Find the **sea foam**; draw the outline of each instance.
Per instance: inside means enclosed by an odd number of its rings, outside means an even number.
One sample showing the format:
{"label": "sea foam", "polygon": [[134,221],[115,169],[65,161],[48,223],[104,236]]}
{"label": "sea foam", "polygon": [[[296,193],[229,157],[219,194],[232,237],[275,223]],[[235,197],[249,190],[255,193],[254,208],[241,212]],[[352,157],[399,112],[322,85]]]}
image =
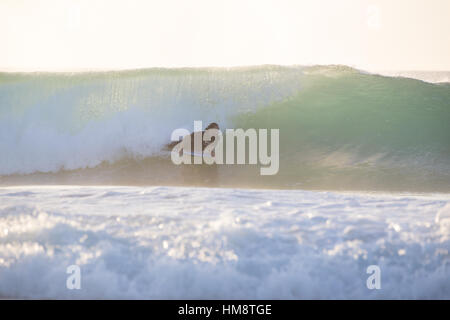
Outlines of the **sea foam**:
{"label": "sea foam", "polygon": [[[449,215],[450,199],[448,195],[376,194],[201,188],[145,187],[56,187],[21,187],[0,189],[0,297],[70,299],[76,298],[187,299],[381,299],[389,298],[424,299],[450,299],[450,224]],[[66,288],[67,268],[77,264],[81,271],[81,290],[70,290]],[[381,269],[381,290],[369,290],[366,285],[367,268],[373,264]]]}

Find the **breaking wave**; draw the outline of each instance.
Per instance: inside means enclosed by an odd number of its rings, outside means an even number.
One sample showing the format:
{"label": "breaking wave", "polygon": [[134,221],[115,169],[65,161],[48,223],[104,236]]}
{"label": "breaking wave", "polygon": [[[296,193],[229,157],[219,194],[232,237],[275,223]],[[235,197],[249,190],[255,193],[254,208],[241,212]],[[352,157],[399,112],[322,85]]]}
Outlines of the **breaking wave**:
{"label": "breaking wave", "polygon": [[[235,186],[246,187],[426,191],[450,192],[450,87],[448,83],[434,84],[407,78],[396,78],[369,74],[344,66],[287,67],[279,66],[261,66],[257,67],[219,68],[154,69],[126,71],[79,73],[0,73],[0,185],[53,183],[149,185],[153,184]],[[177,167],[161,152],[174,129],[183,127],[192,130],[193,120],[202,120],[205,127],[211,121],[218,122],[222,128],[280,128],[280,171],[276,176],[260,177],[257,166]]]}

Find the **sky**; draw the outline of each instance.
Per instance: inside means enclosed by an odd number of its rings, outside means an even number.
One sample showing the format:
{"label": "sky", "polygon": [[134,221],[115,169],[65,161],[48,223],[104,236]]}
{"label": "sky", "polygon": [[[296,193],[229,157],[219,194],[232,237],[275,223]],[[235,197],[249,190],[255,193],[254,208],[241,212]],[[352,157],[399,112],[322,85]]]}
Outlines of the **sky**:
{"label": "sky", "polygon": [[266,64],[299,65],[326,64],[343,64],[370,71],[389,70],[450,70],[450,0],[210,0],[123,0],[0,0],[0,70],[40,71],[95,70],[161,67],[233,66]]}

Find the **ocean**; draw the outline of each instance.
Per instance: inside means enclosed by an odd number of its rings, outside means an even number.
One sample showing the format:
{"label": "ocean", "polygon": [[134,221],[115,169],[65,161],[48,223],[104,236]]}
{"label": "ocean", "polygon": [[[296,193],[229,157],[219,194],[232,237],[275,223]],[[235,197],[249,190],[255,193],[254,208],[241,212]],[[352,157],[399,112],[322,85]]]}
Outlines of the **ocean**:
{"label": "ocean", "polygon": [[[120,71],[61,73],[0,73],[0,298],[92,299],[109,298],[151,299],[235,299],[344,299],[427,298],[450,299],[450,86],[447,73],[420,73],[372,74],[344,66],[267,66],[224,68],[160,68]],[[218,123],[221,130],[228,128],[280,129],[279,173],[272,176],[260,176],[258,165],[174,165],[164,149],[174,128],[185,128],[191,131],[195,120]],[[67,286],[67,266],[78,265],[81,271],[81,289],[72,291]],[[368,266],[378,266],[381,273],[381,289],[370,289],[367,284]]]}

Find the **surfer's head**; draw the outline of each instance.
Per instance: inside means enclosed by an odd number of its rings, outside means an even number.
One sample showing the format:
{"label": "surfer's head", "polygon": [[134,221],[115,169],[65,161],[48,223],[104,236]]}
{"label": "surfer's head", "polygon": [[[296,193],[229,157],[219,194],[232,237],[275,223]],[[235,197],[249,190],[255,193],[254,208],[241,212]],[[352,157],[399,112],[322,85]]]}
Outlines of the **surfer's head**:
{"label": "surfer's head", "polygon": [[218,131],[219,127],[218,124],[214,122],[212,123],[210,123],[206,128],[206,130],[211,129],[217,129]]}

